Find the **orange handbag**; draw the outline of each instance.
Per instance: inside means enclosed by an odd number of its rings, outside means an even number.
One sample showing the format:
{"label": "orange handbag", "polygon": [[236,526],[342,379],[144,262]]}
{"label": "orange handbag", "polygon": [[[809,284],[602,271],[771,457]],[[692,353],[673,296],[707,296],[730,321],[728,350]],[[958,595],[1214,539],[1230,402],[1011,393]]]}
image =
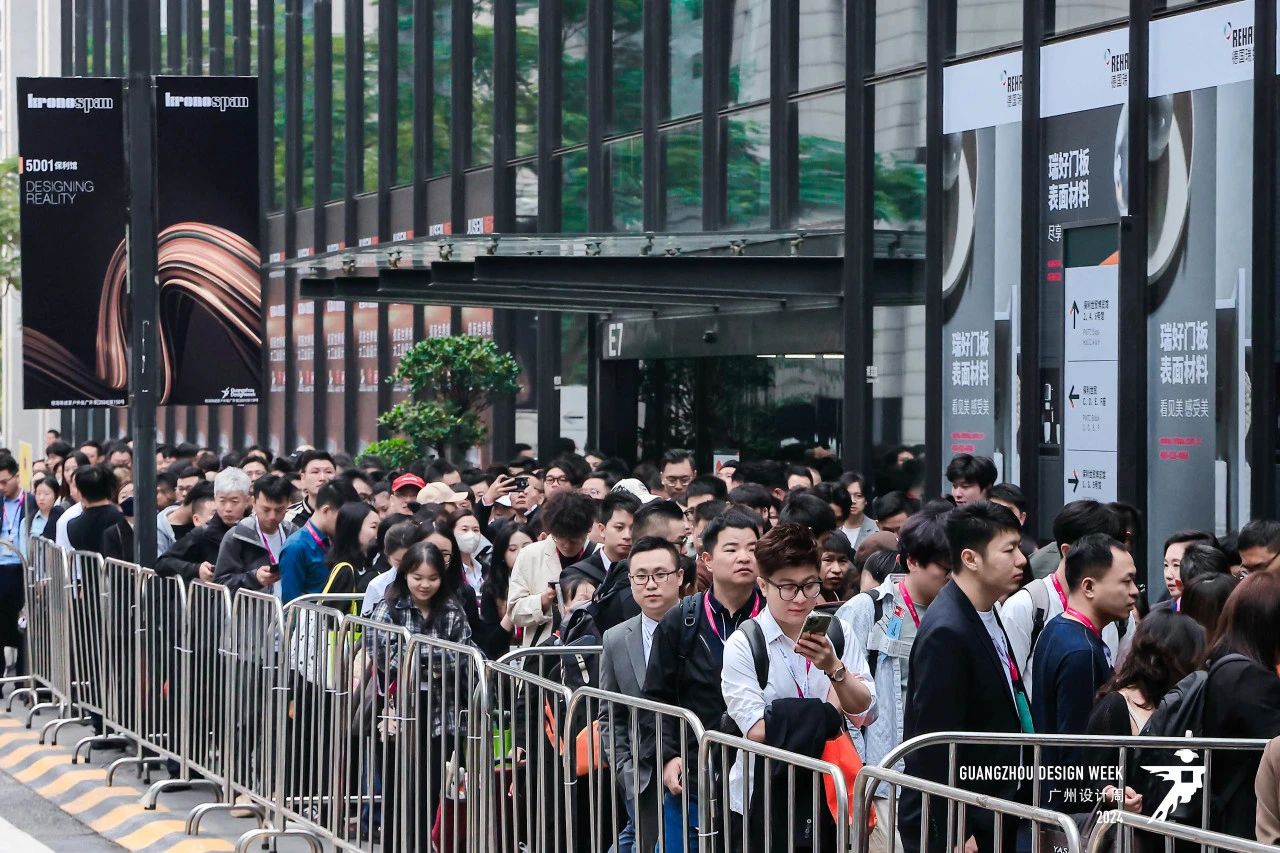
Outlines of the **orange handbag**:
{"label": "orange handbag", "polygon": [[[848,820],[852,823],[854,812],[854,781],[863,764],[848,732],[843,730],[826,742],[821,759],[834,765],[839,768],[844,778],[848,800],[847,807]],[[823,780],[826,803],[833,820],[838,817],[838,802],[832,778],[824,775]],[[868,832],[875,827],[876,817],[874,809],[868,809],[867,824]]]}
{"label": "orange handbag", "polygon": [[[573,744],[575,763],[574,771],[576,776],[581,777],[605,765],[600,740],[599,721],[594,719],[589,724],[576,733]],[[549,701],[544,701],[545,733],[552,746],[562,755],[565,750],[565,745],[558,736],[555,717]]]}

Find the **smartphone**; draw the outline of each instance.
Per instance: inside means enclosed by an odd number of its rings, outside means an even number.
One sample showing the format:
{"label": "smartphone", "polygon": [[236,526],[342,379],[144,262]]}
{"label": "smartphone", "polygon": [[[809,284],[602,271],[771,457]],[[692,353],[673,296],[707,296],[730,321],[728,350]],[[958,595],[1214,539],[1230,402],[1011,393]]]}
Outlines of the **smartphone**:
{"label": "smartphone", "polygon": [[529,484],[529,478],[526,476],[518,476],[514,478],[514,483],[516,490],[522,491],[527,489]]}
{"label": "smartphone", "polygon": [[814,611],[807,616],[801,630],[801,634],[816,634],[825,635],[829,628],[833,618],[832,614],[828,613],[822,613]]}

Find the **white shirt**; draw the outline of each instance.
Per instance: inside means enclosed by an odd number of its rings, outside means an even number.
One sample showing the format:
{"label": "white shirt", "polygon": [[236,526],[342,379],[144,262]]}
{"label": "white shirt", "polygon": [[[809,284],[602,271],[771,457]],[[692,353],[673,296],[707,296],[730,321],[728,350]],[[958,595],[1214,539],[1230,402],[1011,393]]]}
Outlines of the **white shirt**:
{"label": "white shirt", "polygon": [[1001,663],[1001,667],[1009,687],[1011,697],[1015,695],[1011,671],[1009,665],[1009,649],[1003,632],[993,610],[977,612],[994,646]]}
{"label": "white shirt", "polygon": [[384,599],[386,590],[395,578],[396,569],[389,568],[371,580],[365,592],[361,607],[361,615],[366,618],[370,618],[374,609],[378,603]]}
{"label": "white shirt", "polygon": [[[826,673],[814,666],[805,666],[808,660],[794,651],[795,642],[787,637],[766,607],[755,619],[764,635],[769,656],[769,675],[764,691],[760,689],[749,643],[743,630],[734,631],[725,644],[722,671],[722,689],[729,714],[744,735],[758,722],[764,719],[765,710],[775,699],[800,697],[826,700],[832,685]],[[871,694],[871,705],[862,713],[847,716],[855,726],[867,725],[876,718],[875,687],[868,668],[862,641],[856,637],[848,623],[843,620],[845,648],[840,660],[848,670],[847,677],[862,682]],[[730,806],[736,813],[743,814],[742,755],[736,760],[730,775]]]}
{"label": "white shirt", "polygon": [[480,603],[481,595],[480,591],[483,580],[483,567],[479,560],[473,557],[472,560],[474,568],[468,567],[464,560],[463,565],[465,579],[475,595],[476,599],[477,605]]}
{"label": "white shirt", "polygon": [[67,531],[69,522],[80,516],[83,511],[83,505],[78,502],[67,508],[59,518],[56,527],[56,533],[55,540],[58,545],[68,550],[72,550]]}
{"label": "white shirt", "polygon": [[659,623],[641,612],[641,621],[644,658],[647,664],[650,657],[654,634]]}
{"label": "white shirt", "polygon": [[[1031,636],[1037,604],[1045,607],[1044,625],[1054,617],[1062,613],[1064,608],[1050,576],[1033,581],[1008,598],[998,612],[1005,629],[1025,688],[1029,697],[1033,695],[1032,673]],[[1121,662],[1137,629],[1131,612],[1123,640],[1119,634],[1116,623],[1103,627],[1102,640],[1109,650],[1113,661]]]}

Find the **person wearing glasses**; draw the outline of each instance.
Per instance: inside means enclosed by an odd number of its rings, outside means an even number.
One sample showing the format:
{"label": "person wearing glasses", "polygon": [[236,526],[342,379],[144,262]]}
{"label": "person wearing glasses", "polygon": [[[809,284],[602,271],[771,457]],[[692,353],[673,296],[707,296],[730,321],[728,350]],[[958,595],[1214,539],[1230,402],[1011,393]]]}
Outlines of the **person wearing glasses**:
{"label": "person wearing glasses", "polygon": [[[721,681],[728,714],[746,739],[820,758],[827,741],[845,729],[846,722],[863,727],[876,718],[875,686],[868,668],[863,645],[843,619],[843,647],[838,655],[830,636],[840,632],[803,633],[807,618],[822,598],[818,545],[811,531],[802,525],[782,523],[765,534],[757,544],[758,583],[766,605],[754,619],[757,643],[745,626],[726,640]],[[729,801],[733,813],[744,816],[751,797],[744,789],[742,758],[738,759],[729,775]],[[792,821],[769,827],[756,824],[763,806],[751,808],[751,825],[744,828],[756,839],[768,832],[776,849],[787,843],[785,834],[792,832]],[[813,829],[815,848],[825,839],[834,838],[834,822]],[[796,790],[793,802],[810,803],[809,794]],[[800,807],[800,813],[806,820],[808,809]],[[761,783],[753,778],[753,789]]]}
{"label": "person wearing glasses", "polygon": [[[659,622],[678,603],[682,574],[675,546],[657,535],[641,538],[631,547],[628,578],[633,596],[639,605],[641,613],[604,632],[600,672],[601,689],[631,696],[641,696],[654,637]],[[652,720],[642,713],[634,716],[638,726],[636,755],[631,754],[631,715],[623,708],[602,703],[599,721],[609,762],[623,792],[628,821],[617,840],[616,853],[633,853],[637,850],[653,850],[658,840],[658,805],[661,786],[657,780]]]}
{"label": "person wearing glasses", "polygon": [[1237,549],[1239,553],[1243,572],[1249,574],[1280,568],[1280,521],[1264,519],[1250,521],[1241,529],[1237,539]]}
{"label": "person wearing glasses", "polygon": [[683,507],[686,503],[688,487],[697,476],[692,455],[688,450],[672,449],[664,454],[659,464],[661,483],[668,498],[677,502]]}

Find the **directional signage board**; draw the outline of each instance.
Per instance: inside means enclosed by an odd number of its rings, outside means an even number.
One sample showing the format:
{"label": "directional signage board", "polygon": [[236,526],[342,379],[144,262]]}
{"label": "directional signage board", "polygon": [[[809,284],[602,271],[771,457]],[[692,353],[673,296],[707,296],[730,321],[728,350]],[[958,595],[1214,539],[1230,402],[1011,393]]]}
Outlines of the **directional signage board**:
{"label": "directional signage board", "polygon": [[1116,501],[1118,461],[1117,431],[1119,402],[1118,395],[1118,266],[1114,263],[1066,267],[1064,281],[1063,445],[1063,494],[1065,502],[1087,498],[1108,501]]}

